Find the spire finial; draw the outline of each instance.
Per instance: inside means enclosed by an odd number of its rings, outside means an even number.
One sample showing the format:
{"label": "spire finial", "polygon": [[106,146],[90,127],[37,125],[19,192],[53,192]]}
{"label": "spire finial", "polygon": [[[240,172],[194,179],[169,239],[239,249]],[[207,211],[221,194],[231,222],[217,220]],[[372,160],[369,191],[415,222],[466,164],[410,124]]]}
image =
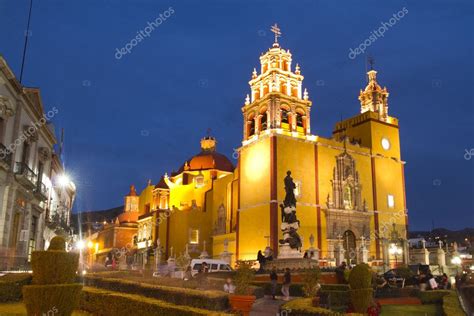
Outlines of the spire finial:
{"label": "spire finial", "polygon": [[373,67],[375,63],[375,59],[371,56],[368,56],[367,59],[367,63],[369,64],[370,68],[370,70],[374,70]]}
{"label": "spire finial", "polygon": [[276,22],[272,27],[271,25],[271,32],[273,32],[275,37],[275,42],[273,43],[278,44],[278,37],[281,37],[281,33],[282,34],[280,29],[277,24]]}

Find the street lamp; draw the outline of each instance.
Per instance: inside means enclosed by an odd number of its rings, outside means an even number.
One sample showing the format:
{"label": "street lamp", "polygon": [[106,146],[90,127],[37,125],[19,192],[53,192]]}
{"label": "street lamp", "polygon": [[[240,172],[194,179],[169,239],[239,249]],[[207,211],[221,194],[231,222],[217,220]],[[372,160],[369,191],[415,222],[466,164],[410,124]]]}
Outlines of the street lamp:
{"label": "street lamp", "polygon": [[402,254],[402,248],[398,247],[396,244],[392,243],[390,246],[389,251],[390,254],[395,256],[395,268],[398,264],[397,256]]}
{"label": "street lamp", "polygon": [[85,242],[82,240],[78,240],[80,241],[77,241],[76,245],[77,249],[81,250],[82,251],[85,247]]}
{"label": "street lamp", "polygon": [[70,184],[71,181],[68,175],[64,174],[62,174],[57,177],[57,184],[61,187],[65,187]]}

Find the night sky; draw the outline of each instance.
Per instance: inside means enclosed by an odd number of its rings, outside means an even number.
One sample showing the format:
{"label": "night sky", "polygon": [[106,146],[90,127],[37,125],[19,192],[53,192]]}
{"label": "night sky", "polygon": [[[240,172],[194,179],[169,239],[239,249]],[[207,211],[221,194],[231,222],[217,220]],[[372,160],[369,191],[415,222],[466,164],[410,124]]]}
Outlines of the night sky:
{"label": "night sky", "polygon": [[[253,68],[259,66],[259,56],[271,46],[274,38],[269,29],[276,21],[284,34],[279,42],[293,53],[293,65],[299,62],[312,103],[312,134],[328,137],[338,119],[356,115],[360,109],[357,93],[364,87],[367,55],[374,56],[379,83],[389,89],[389,115],[399,118],[402,156],[405,161],[407,200],[411,229],[429,229],[432,225],[455,229],[473,226],[474,192],[474,156],[469,160],[474,147],[473,106],[474,69],[473,54],[473,1],[350,1],[311,0],[307,1],[233,1],[69,0],[34,0],[30,37],[23,82],[27,86],[40,87],[46,110],[56,106],[60,112],[53,119],[56,129],[65,128],[65,164],[78,188],[75,211],[104,209],[121,205],[130,184],[134,183],[141,190],[149,179],[156,183],[165,172],[176,171],[185,160],[199,151],[199,141],[209,128],[218,141],[218,150],[230,157],[242,138],[242,115],[240,109],[249,90],[248,82]],[[0,0],[0,51],[19,78],[29,0]],[[174,12],[126,55],[116,60],[116,49],[123,47],[151,22],[171,8]],[[358,46],[404,7],[409,11],[370,45],[365,53],[349,59],[349,49]]]}

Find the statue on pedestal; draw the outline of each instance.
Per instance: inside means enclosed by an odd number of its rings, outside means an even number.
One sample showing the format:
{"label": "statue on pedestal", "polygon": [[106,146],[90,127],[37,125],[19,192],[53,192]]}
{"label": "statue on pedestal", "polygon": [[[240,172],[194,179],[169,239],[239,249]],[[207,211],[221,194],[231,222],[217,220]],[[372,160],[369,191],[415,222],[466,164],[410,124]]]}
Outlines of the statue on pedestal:
{"label": "statue on pedestal", "polygon": [[299,230],[300,223],[296,216],[296,200],[294,192],[296,186],[291,176],[291,171],[287,171],[287,175],[284,180],[285,185],[285,189],[286,195],[283,204],[280,204],[282,221],[281,228],[283,235],[283,239],[280,239],[279,242],[281,246],[288,245],[292,250],[296,250],[299,252],[302,246],[301,238],[297,232],[298,228]]}

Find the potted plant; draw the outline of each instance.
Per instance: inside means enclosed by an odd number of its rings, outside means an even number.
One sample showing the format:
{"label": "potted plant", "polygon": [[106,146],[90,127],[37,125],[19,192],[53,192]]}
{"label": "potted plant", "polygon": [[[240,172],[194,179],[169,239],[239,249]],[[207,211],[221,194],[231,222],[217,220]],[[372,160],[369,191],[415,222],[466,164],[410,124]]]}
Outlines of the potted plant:
{"label": "potted plant", "polygon": [[237,266],[236,273],[234,279],[235,289],[235,293],[230,295],[229,296],[230,303],[233,310],[241,313],[245,316],[248,316],[252,307],[252,306],[256,299],[252,292],[251,283],[254,279],[255,275],[255,271],[251,269],[251,263],[243,261],[238,261]]}
{"label": "potted plant", "polygon": [[303,286],[303,291],[306,297],[312,298],[312,305],[315,307],[319,307],[320,299],[319,295],[319,291],[321,287],[319,283],[320,276],[321,272],[318,266],[317,268],[311,268],[306,270],[302,276]]}

